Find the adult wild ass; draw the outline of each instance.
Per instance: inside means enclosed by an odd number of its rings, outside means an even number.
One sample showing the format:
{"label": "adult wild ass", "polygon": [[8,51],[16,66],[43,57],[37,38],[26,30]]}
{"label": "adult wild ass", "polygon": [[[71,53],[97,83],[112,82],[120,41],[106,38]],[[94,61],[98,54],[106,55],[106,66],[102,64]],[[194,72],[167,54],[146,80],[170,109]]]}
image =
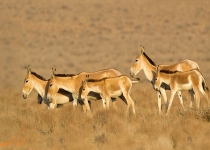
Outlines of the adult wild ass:
{"label": "adult wild ass", "polygon": [[[169,104],[166,115],[168,115],[169,111],[171,107],[174,96],[176,93],[176,92],[184,90],[193,90],[194,92],[190,94],[195,94],[197,108],[199,108],[200,103],[200,99],[199,90],[206,98],[208,103],[208,96],[205,91],[209,91],[208,87],[207,87],[204,79],[201,73],[196,69],[184,72],[175,71],[173,72],[165,70],[160,71],[158,65],[157,67],[157,75],[155,81],[155,89],[160,92],[160,88],[162,83],[167,83],[165,84],[170,85],[171,93]],[[182,106],[184,109],[185,110],[183,103],[183,101],[180,101]],[[191,107],[192,105],[192,100],[191,102]]]}
{"label": "adult wild ass", "polygon": [[27,72],[27,74],[24,80],[24,85],[22,91],[23,98],[26,99],[29,95],[33,88],[38,92],[38,96],[37,99],[39,104],[41,104],[43,100],[48,106],[48,108],[54,108],[58,105],[56,104],[65,104],[73,100],[72,95],[70,92],[63,90],[62,89],[58,91],[58,94],[50,101],[49,102],[46,98],[46,88],[48,84],[48,80],[47,80],[41,76],[37,74],[36,73],[31,71],[31,67],[30,64],[27,68],[26,66]]}
{"label": "adult wild ass", "polygon": [[[131,77],[137,76],[135,75],[142,70],[143,70],[146,77],[151,83],[154,89],[154,80],[156,76],[156,65],[148,56],[145,52],[145,51],[143,46],[140,46],[140,54],[136,57],[135,61],[131,67],[130,69],[130,73]],[[159,65],[159,69],[161,70],[165,70],[176,71],[174,70],[182,71],[186,71],[194,69],[198,69],[199,71],[199,67],[197,63],[191,60],[189,60],[187,59],[171,65]],[[170,86],[162,82],[160,90],[161,94],[158,91],[157,93],[158,101],[159,115],[161,112],[161,95],[162,95],[165,101],[166,107],[168,106],[168,102],[165,89],[166,90],[170,90]],[[181,102],[182,100],[182,96],[180,91],[177,93],[180,100]],[[192,93],[193,91],[191,90],[190,92]]]}
{"label": "adult wild ass", "polygon": [[92,91],[98,93],[99,93],[103,100],[104,98],[106,103],[107,108],[109,108],[109,103],[111,99],[111,97],[113,97],[115,98],[120,96],[123,95],[126,101],[127,105],[126,115],[128,112],[131,105],[132,107],[133,112],[135,115],[135,111],[134,102],[131,97],[130,95],[130,91],[132,86],[132,83],[136,83],[140,81],[131,81],[127,76],[123,75],[117,77],[103,78],[98,80],[90,79],[89,80],[89,75],[86,75],[86,79],[84,82],[83,80],[81,98],[83,99],[85,104],[87,103],[87,95]]}
{"label": "adult wild ass", "polygon": [[[49,100],[54,98],[59,89],[61,88],[67,91],[71,92],[74,100],[73,104],[74,106],[77,105],[77,100],[80,99],[81,90],[82,82],[83,81],[85,80],[86,75],[89,75],[91,79],[99,79],[107,77],[115,77],[121,75],[121,74],[118,70],[114,69],[106,69],[94,72],[82,72],[78,74],[74,75],[75,74],[55,74],[55,70],[53,68],[53,74],[50,80],[49,81],[49,86],[48,90],[47,97]],[[94,97],[97,99],[101,99],[100,95],[96,93],[90,93],[90,95],[88,96]],[[87,109],[89,109],[89,105],[85,104],[87,107],[88,105]],[[105,103],[103,100],[103,104],[105,108]]]}

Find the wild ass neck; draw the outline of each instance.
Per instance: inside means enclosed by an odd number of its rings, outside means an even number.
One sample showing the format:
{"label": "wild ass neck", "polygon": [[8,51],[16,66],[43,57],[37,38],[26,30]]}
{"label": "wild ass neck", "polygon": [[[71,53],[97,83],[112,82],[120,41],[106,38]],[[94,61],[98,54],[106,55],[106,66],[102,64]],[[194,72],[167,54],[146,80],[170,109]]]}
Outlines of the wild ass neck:
{"label": "wild ass neck", "polygon": [[156,70],[155,66],[148,61],[144,56],[143,59],[144,60],[143,63],[143,67],[142,68],[146,77],[149,81],[153,81],[154,80],[154,76],[156,73],[155,74]]}
{"label": "wild ass neck", "polygon": [[47,81],[42,80],[38,78],[33,75],[34,89],[35,87],[35,89],[39,94],[39,96],[40,94],[43,98],[45,94],[45,89],[47,82]]}

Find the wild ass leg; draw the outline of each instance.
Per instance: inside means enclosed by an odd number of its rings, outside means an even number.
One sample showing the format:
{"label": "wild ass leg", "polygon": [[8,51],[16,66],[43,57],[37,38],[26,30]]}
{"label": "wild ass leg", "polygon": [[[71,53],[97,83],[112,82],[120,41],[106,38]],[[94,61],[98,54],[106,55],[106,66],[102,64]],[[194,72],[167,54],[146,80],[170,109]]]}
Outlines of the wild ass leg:
{"label": "wild ass leg", "polygon": [[[161,94],[165,102],[165,105],[166,105],[166,109],[168,108],[168,100],[167,100],[166,92],[164,88],[160,88],[160,92],[159,91],[157,92],[157,97],[158,97],[158,108],[159,108],[159,114],[161,114]],[[160,92],[162,92],[160,93]]]}
{"label": "wild ass leg", "polygon": [[55,97],[49,105],[48,109],[54,109],[57,105],[56,99]]}
{"label": "wild ass leg", "polygon": [[84,102],[86,109],[84,109],[84,113],[86,111],[90,111],[90,107],[89,106],[87,96],[84,100]]}
{"label": "wild ass leg", "polygon": [[171,90],[171,95],[168,108],[167,111],[166,116],[168,116],[172,103],[173,102],[174,96],[176,93],[176,91]]}
{"label": "wild ass leg", "polygon": [[184,108],[183,101],[181,91],[178,91],[177,94],[179,98],[181,104],[184,110],[185,111],[186,111],[185,106]]}
{"label": "wild ass leg", "polygon": [[115,109],[117,108],[116,103],[116,98],[111,98],[114,110]]}
{"label": "wild ass leg", "polygon": [[40,104],[42,103],[43,99],[40,94],[38,94],[37,99],[37,103]]}
{"label": "wild ass leg", "polygon": [[193,89],[195,93],[196,103],[196,107],[199,108],[200,104],[200,97],[199,93],[198,88],[196,88],[194,87]]}
{"label": "wild ass leg", "polygon": [[74,92],[74,95],[72,92],[73,102],[73,106],[77,106],[78,100],[77,102],[78,98],[78,94],[77,96]]}
{"label": "wild ass leg", "polygon": [[130,106],[132,106],[133,114],[135,114],[135,108],[133,99],[130,97],[129,92],[125,91],[124,90],[123,94],[127,102],[126,115],[128,115]]}
{"label": "wild ass leg", "polygon": [[106,99],[102,98],[102,100],[103,108],[106,109]]}
{"label": "wild ass leg", "polygon": [[195,98],[195,94],[192,88],[191,90],[189,90],[191,97],[190,107],[191,109]]}
{"label": "wild ass leg", "polygon": [[107,95],[105,99],[106,101],[106,106],[108,110],[109,108],[109,104],[111,100],[112,99],[108,96]]}

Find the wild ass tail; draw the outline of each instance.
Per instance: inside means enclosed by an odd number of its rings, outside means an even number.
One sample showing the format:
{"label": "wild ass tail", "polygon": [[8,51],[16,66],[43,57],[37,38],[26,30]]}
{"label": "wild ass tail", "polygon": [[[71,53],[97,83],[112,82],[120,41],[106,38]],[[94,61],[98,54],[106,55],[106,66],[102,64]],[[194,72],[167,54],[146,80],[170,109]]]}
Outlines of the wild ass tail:
{"label": "wild ass tail", "polygon": [[206,84],[204,80],[202,82],[202,86],[204,90],[204,91],[208,91],[209,93],[209,89]]}
{"label": "wild ass tail", "polygon": [[207,86],[202,73],[198,70],[199,74],[200,73],[202,77],[202,86],[204,91],[208,91],[209,93],[209,89],[208,86]]}
{"label": "wild ass tail", "polygon": [[201,73],[202,77],[202,86],[204,91],[208,91],[209,93],[209,89],[208,86],[207,86],[203,76]]}

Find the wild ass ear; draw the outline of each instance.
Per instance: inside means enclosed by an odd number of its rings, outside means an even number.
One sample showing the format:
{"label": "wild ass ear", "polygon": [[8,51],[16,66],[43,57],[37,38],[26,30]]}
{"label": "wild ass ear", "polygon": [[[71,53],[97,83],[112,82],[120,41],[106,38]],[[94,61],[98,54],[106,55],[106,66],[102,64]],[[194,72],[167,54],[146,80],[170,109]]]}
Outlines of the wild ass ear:
{"label": "wild ass ear", "polygon": [[86,75],[85,81],[87,81],[89,79],[89,75]]}
{"label": "wild ass ear", "polygon": [[157,65],[156,68],[156,72],[159,73],[160,72],[159,67],[159,65]]}
{"label": "wild ass ear", "polygon": [[144,48],[141,44],[140,46],[140,53],[143,54],[144,52]]}
{"label": "wild ass ear", "polygon": [[52,68],[52,73],[53,73],[52,77],[56,76],[55,75],[56,69]]}
{"label": "wild ass ear", "polygon": [[24,68],[28,69],[27,70],[27,74],[31,74],[31,65],[27,65],[29,66]]}

